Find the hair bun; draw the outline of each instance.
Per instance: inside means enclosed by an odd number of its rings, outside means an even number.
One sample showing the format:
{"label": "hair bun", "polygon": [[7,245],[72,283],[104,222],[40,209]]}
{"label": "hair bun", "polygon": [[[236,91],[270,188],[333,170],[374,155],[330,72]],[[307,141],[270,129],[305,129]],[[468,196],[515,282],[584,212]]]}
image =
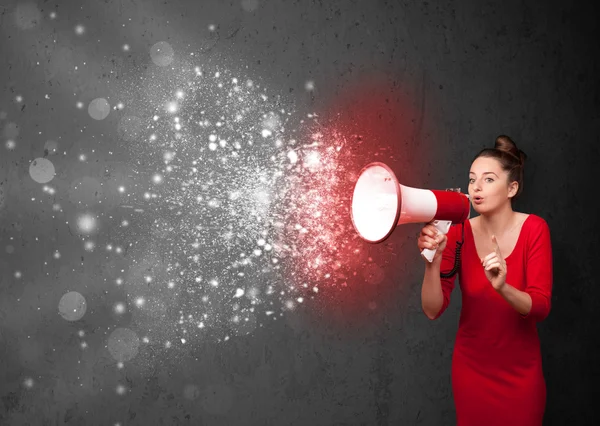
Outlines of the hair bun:
{"label": "hair bun", "polygon": [[527,160],[527,155],[521,150],[520,149],[518,150],[519,154],[519,159],[521,167],[524,165],[526,158]]}
{"label": "hair bun", "polygon": [[516,144],[509,136],[505,135],[499,135],[495,140],[495,149],[505,152],[510,155],[514,157],[518,160],[520,165],[523,166],[525,161],[527,157],[525,153],[521,150],[517,148]]}

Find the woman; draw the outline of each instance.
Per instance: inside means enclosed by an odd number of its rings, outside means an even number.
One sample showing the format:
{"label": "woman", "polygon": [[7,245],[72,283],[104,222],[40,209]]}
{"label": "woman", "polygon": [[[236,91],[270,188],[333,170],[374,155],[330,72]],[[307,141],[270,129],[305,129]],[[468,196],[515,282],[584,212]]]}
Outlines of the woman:
{"label": "woman", "polygon": [[460,225],[453,225],[446,236],[430,224],[422,228],[418,241],[419,250],[427,248],[436,250],[433,262],[426,261],[421,297],[423,310],[430,319],[437,319],[447,308],[457,275],[447,277],[455,264],[455,254],[460,254],[458,273],[462,296],[462,304],[452,361],[452,386],[458,426],[542,426],[546,400],[546,386],[543,374],[540,346],[536,323],[545,319],[550,312],[552,284],[552,257],[550,233],[546,221],[539,216],[513,211],[512,202],[523,190],[523,167],[526,156],[507,135],[497,137],[494,149],[484,149],[476,155],[470,168],[468,191],[473,208],[479,214]]}

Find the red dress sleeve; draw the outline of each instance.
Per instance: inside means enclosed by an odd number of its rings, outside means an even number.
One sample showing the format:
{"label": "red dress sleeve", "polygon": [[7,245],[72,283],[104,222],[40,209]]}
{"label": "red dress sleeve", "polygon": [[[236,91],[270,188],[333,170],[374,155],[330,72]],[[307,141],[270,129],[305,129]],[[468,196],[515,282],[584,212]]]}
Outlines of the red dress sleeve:
{"label": "red dress sleeve", "polygon": [[[442,254],[442,259],[440,269],[440,273],[448,273],[453,269],[455,261],[456,245],[456,241],[460,241],[462,237],[461,234],[461,227],[462,225],[458,224],[451,226],[447,234],[447,238],[448,238],[446,246]],[[449,278],[441,278],[441,283],[443,295],[443,303],[441,308],[437,315],[433,319],[439,318],[447,308],[450,302],[450,297],[455,285],[456,278],[458,274],[458,270],[456,274]]]}
{"label": "red dress sleeve", "polygon": [[521,315],[522,318],[530,318],[537,322],[544,320],[549,314],[551,307],[551,301],[553,278],[553,270],[551,241],[549,228],[545,220],[540,218],[535,227],[530,233],[527,243],[525,292],[531,296],[532,304],[529,314]]}

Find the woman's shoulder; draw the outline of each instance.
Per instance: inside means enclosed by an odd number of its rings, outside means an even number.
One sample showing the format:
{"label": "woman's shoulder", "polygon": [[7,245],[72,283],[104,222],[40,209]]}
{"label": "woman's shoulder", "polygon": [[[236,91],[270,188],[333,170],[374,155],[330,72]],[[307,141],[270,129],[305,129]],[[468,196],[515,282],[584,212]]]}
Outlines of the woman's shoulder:
{"label": "woman's shoulder", "polygon": [[526,240],[531,242],[538,241],[540,237],[545,236],[549,237],[550,231],[547,221],[542,217],[538,215],[534,214],[526,214],[525,220],[522,227],[522,231],[525,235]]}
{"label": "woman's shoulder", "polygon": [[532,227],[536,228],[543,227],[547,227],[548,225],[546,220],[542,217],[538,215],[531,213],[524,213],[518,212],[518,213],[523,219],[524,226],[526,223],[528,227]]}

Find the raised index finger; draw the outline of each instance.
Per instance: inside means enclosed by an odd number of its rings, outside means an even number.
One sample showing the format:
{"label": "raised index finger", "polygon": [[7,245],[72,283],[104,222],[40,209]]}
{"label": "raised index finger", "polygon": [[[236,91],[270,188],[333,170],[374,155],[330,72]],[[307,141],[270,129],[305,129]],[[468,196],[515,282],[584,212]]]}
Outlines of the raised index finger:
{"label": "raised index finger", "polygon": [[492,235],[492,242],[494,245],[494,249],[498,256],[501,257],[502,257],[499,245],[495,236],[496,235]]}

